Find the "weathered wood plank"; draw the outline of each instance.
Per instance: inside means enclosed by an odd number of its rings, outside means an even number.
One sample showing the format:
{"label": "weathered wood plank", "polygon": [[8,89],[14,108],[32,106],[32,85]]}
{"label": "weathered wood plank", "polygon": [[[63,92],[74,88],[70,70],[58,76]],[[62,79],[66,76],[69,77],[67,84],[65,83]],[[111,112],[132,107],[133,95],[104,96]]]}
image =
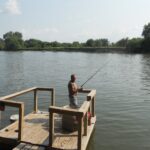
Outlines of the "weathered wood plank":
{"label": "weathered wood plank", "polygon": [[11,94],[3,97],[0,97],[0,100],[9,99],[13,98],[20,95],[30,92],[36,89],[36,87],[34,87],[24,90],[22,90],[22,91]]}
{"label": "weathered wood plank", "polygon": [[88,145],[88,143],[92,134],[92,133],[94,130],[95,125],[96,121],[96,117],[97,116],[91,118],[91,124],[92,125],[88,126],[87,132],[87,136],[83,136],[82,139],[82,149],[85,150],[86,150],[86,149]]}
{"label": "weathered wood plank", "polygon": [[[96,92],[96,90],[91,90],[91,92],[86,96],[91,100],[94,96],[95,98]],[[87,100],[88,100],[88,99],[87,98]]]}
{"label": "weathered wood plank", "polygon": [[38,102],[37,89],[35,89],[34,92],[34,112],[37,113],[38,109]]}
{"label": "weathered wood plank", "polygon": [[53,106],[50,106],[49,109],[50,112],[61,114],[71,115],[78,116],[83,116],[83,112],[79,110],[69,108],[65,108]]}
{"label": "weathered wood plank", "polygon": [[[23,133],[23,140],[26,141],[37,144],[41,144],[48,145],[48,135],[49,137],[48,124],[49,118],[48,114],[31,114],[27,116],[26,115],[25,120]],[[65,132],[61,129],[61,125],[60,128],[59,133],[56,133],[54,138],[53,147],[61,149],[77,149],[77,131],[73,132]],[[95,124],[96,123],[92,121],[92,122],[91,126],[88,126],[87,132],[87,136],[82,136],[80,135],[82,139],[82,149],[85,150],[85,148],[87,145],[93,129]],[[21,146],[23,150],[26,150],[22,147],[26,145],[23,143],[19,144],[14,150],[19,150]],[[43,149],[43,147],[36,146],[32,146],[31,150]],[[61,123],[61,121],[59,118],[57,121],[57,124]],[[11,125],[12,128],[10,129],[15,129],[15,125]],[[10,135],[13,136],[14,131],[12,131]],[[47,125],[45,122],[47,119]],[[25,148],[29,147],[30,143],[27,147]],[[57,125],[58,128],[59,125]],[[93,118],[92,119],[93,121]]]}
{"label": "weathered wood plank", "polygon": [[20,107],[21,105],[22,103],[23,105],[23,102],[19,102],[12,100],[6,101],[8,100],[0,100],[0,102],[2,102],[7,106],[16,107]]}
{"label": "weathered wood plank", "polygon": [[[19,107],[19,120],[2,130],[0,130],[0,140],[7,141],[11,140],[17,142],[17,136],[19,131],[19,136],[18,136],[21,143],[13,150],[20,150],[20,149],[24,150],[28,149],[33,150],[44,150],[45,145],[46,146],[50,146],[50,150],[53,146],[56,149],[79,150],[85,150],[88,144],[89,140],[94,128],[96,120],[95,111],[95,100],[96,90],[82,90],[79,92],[84,93],[88,93],[87,97],[87,101],[83,103],[83,105],[78,109],[67,108],[63,108],[52,106],[49,107],[49,113],[42,113],[38,112],[38,107],[37,102],[38,104],[37,92],[38,90],[45,91],[50,91],[51,93],[51,105],[54,105],[55,99],[55,92],[53,88],[39,88],[35,87],[25,90],[6,96],[0,98],[1,101],[5,101],[5,104],[11,106],[15,107]],[[32,113],[24,117],[24,107],[23,103],[11,101],[7,101],[8,99],[30,92],[30,91],[34,91],[34,113]],[[63,114],[67,115],[76,116],[78,121],[77,120],[78,129],[77,131],[71,132],[67,132],[62,129],[62,120],[60,115],[55,115],[57,114]],[[92,114],[92,122],[90,126],[87,122],[88,120],[87,114],[90,111]],[[19,122],[19,127],[18,125]],[[83,129],[84,126],[84,131]]]}
{"label": "weathered wood plank", "polygon": [[23,121],[24,115],[24,104],[22,104],[20,108],[19,106],[19,120],[18,125],[19,123],[18,128],[19,128],[18,131],[18,140],[22,141],[20,140],[22,140],[23,132],[23,125],[24,119]]}

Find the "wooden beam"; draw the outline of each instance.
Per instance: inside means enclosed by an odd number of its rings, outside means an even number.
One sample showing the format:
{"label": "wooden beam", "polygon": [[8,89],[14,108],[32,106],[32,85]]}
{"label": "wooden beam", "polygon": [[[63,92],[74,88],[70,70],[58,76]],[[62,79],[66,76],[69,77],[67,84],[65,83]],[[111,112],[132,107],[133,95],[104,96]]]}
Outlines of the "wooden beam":
{"label": "wooden beam", "polygon": [[92,91],[91,89],[83,89],[78,91],[80,93],[88,93]]}
{"label": "wooden beam", "polygon": [[49,145],[51,148],[53,143],[53,139],[54,135],[53,137],[54,133],[54,116],[53,112],[50,112],[49,115]]}
{"label": "wooden beam", "polygon": [[78,119],[78,135],[77,148],[78,150],[82,150],[82,132],[83,128],[82,130],[83,124],[83,122],[81,117],[76,118]]}
{"label": "wooden beam", "polygon": [[87,132],[88,120],[88,114],[87,112],[84,116],[84,136],[87,136]]}
{"label": "wooden beam", "polygon": [[87,97],[91,97],[91,100],[96,94],[96,90],[91,90],[91,91],[87,96]]}
{"label": "wooden beam", "polygon": [[35,89],[34,92],[34,112],[37,113],[38,109],[38,102],[37,89]]}
{"label": "wooden beam", "polygon": [[10,100],[9,101],[5,100],[0,100],[2,102],[7,106],[9,106],[19,108],[19,114],[18,129],[18,140],[21,141],[22,140],[23,132],[23,125],[24,111],[24,103],[22,102],[18,102]]}
{"label": "wooden beam", "polygon": [[49,112],[61,114],[72,115],[77,116],[81,116],[81,118],[84,114],[83,111],[74,109],[65,108],[53,106],[50,106],[49,108]]}
{"label": "wooden beam", "polygon": [[21,104],[20,108],[19,106],[19,126],[18,124],[19,128],[18,131],[19,129],[18,136],[18,140],[21,141],[23,136],[23,125],[24,111],[24,104]]}
{"label": "wooden beam", "polygon": [[36,87],[33,87],[22,91],[11,94],[3,97],[0,97],[0,100],[4,100],[13,98],[18,96],[32,91],[36,89]]}
{"label": "wooden beam", "polygon": [[55,104],[55,91],[56,90],[52,89],[51,94],[51,105],[54,106]]}
{"label": "wooden beam", "polygon": [[54,89],[52,88],[41,88],[37,87],[37,90],[44,91],[52,91]]}
{"label": "wooden beam", "polygon": [[1,103],[2,101],[5,105],[6,106],[15,107],[19,108],[23,103],[24,102],[19,102],[11,100],[7,101],[8,100],[0,100]]}
{"label": "wooden beam", "polygon": [[37,88],[37,90],[42,91],[50,91],[51,93],[51,105],[54,106],[55,104],[55,92],[54,88]]}
{"label": "wooden beam", "polygon": [[78,109],[84,113],[84,115],[85,115],[89,109],[90,105],[91,105],[91,101],[85,101],[83,106],[80,107],[82,108]]}
{"label": "wooden beam", "polygon": [[96,116],[95,115],[95,95],[92,99],[92,117]]}

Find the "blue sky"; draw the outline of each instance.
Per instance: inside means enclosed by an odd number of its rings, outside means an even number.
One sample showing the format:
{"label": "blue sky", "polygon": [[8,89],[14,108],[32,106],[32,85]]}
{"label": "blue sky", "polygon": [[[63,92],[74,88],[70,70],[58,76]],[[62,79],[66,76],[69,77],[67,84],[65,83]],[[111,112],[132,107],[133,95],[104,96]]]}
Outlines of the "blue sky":
{"label": "blue sky", "polygon": [[34,38],[39,39],[43,41],[49,41],[70,42],[77,41],[84,42],[90,38],[96,39],[101,38],[108,38],[110,42],[115,42],[122,38],[130,37],[128,38],[136,37],[140,37],[143,29],[143,26],[149,22],[150,22],[150,0],[0,0],[0,38],[2,38],[5,33],[9,31],[18,31],[22,33],[24,39]]}

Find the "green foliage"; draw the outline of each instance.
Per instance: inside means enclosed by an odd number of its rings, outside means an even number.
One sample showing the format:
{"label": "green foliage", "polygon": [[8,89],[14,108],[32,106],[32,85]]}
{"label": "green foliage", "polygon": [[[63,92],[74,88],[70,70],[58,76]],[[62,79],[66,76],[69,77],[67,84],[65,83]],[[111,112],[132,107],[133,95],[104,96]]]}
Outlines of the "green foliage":
{"label": "green foliage", "polygon": [[141,52],[141,45],[143,41],[143,39],[141,38],[133,38],[129,40],[128,39],[127,48],[132,52]]}
{"label": "green foliage", "polygon": [[102,44],[102,45],[100,46],[105,47],[109,46],[109,42],[108,39],[100,39]]}
{"label": "green foliage", "polygon": [[4,40],[5,44],[5,49],[8,50],[17,50],[23,48],[23,45],[22,34],[18,32],[7,32],[7,33],[3,35]]}
{"label": "green foliage", "polygon": [[61,45],[59,42],[55,41],[50,43],[52,47],[60,47]]}
{"label": "green foliage", "polygon": [[150,52],[150,38],[145,38],[147,39],[144,39],[141,45],[143,53],[144,52]]}
{"label": "green foliage", "polygon": [[88,39],[86,43],[86,46],[89,47],[94,47],[94,43],[95,44],[93,39]]}
{"label": "green foliage", "polygon": [[5,45],[4,40],[0,38],[0,50],[3,50]]}
{"label": "green foliage", "polygon": [[92,48],[103,48],[105,49],[106,47],[111,48],[115,48],[119,47],[127,48],[128,51],[126,52],[150,52],[150,23],[148,23],[148,24],[144,26],[142,34],[145,37],[143,38],[131,38],[133,39],[123,38],[121,39],[115,43],[109,43],[108,39],[103,38],[101,39],[89,39],[85,42],[84,43],[80,43],[77,41],[75,41],[71,43],[61,43],[56,41],[50,42],[46,42],[35,39],[31,39],[23,41],[22,36],[23,35],[19,32],[11,32],[13,31],[8,32],[3,35],[3,39],[0,38],[0,50],[4,50],[2,49],[9,50],[30,49],[36,50],[41,49],[39,50],[50,49],[62,49],[66,48],[76,50],[76,48],[79,49],[85,49],[92,50]]}
{"label": "green foliage", "polygon": [[72,47],[78,47],[76,48],[81,47],[80,43],[78,41],[74,41],[72,44]]}
{"label": "green foliage", "polygon": [[43,42],[39,40],[34,39],[31,39],[24,41],[24,44],[26,48],[31,48],[36,49],[40,48],[39,49],[43,48]]}
{"label": "green foliage", "polygon": [[62,47],[68,48],[72,47],[72,44],[70,43],[64,43],[60,44],[59,42],[61,48]]}
{"label": "green foliage", "polygon": [[145,24],[142,34],[142,37],[143,35],[145,39],[150,38],[150,24],[149,22],[146,26]]}
{"label": "green foliage", "polygon": [[120,40],[115,43],[115,46],[120,47],[126,47],[128,43],[128,38],[124,38]]}
{"label": "green foliage", "polygon": [[94,40],[92,39],[88,39],[85,45],[88,47],[106,47],[110,44],[109,43],[108,39],[98,39]]}

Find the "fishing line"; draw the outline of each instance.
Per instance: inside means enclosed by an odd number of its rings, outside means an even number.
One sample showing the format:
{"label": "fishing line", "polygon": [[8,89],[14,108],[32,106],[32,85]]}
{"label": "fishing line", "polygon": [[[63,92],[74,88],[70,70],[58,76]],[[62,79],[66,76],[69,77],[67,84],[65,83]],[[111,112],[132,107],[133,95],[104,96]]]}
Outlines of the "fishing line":
{"label": "fishing line", "polygon": [[81,86],[81,88],[90,80],[99,72],[104,68],[102,67],[105,67],[110,61],[111,60],[108,61],[101,66],[100,67],[96,72],[93,72],[95,73],[91,75]]}

